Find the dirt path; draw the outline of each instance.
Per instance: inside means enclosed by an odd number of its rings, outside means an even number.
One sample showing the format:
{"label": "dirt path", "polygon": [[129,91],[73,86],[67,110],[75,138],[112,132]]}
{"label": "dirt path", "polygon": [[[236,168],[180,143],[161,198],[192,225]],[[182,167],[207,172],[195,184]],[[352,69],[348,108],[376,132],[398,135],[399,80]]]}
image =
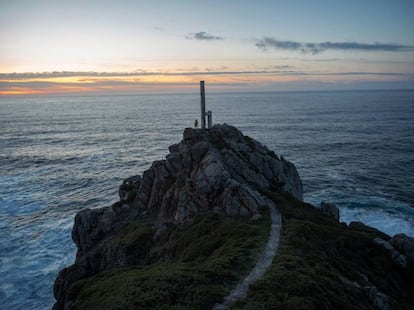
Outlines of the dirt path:
{"label": "dirt path", "polygon": [[255,267],[251,271],[247,277],[240,283],[226,296],[224,298],[222,303],[214,305],[213,310],[223,309],[227,309],[233,305],[237,301],[246,297],[249,286],[263,277],[267,269],[270,267],[278,249],[281,227],[281,216],[279,212],[272,201],[264,197],[265,200],[270,211],[271,219],[271,228],[268,242],[261,256],[256,263]]}

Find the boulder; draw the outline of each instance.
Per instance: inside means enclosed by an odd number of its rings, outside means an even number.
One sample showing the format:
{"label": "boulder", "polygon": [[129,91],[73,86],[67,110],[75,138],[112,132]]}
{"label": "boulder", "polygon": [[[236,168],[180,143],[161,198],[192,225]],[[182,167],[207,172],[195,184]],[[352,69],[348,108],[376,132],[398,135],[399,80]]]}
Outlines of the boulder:
{"label": "boulder", "polygon": [[260,214],[255,214],[249,221],[249,223],[251,223],[262,220],[263,218],[264,217]]}
{"label": "boulder", "polygon": [[363,230],[367,228],[369,226],[367,226],[363,223],[359,221],[353,221],[351,222],[350,222],[348,226],[351,228],[358,230]]}
{"label": "boulder", "polygon": [[389,242],[380,238],[376,238],[375,237],[374,242],[386,249],[394,262],[403,268],[407,267],[407,256],[403,255],[399,251],[395,249],[393,245]]}
{"label": "boulder", "polygon": [[389,242],[393,247],[403,254],[414,264],[414,238],[409,237],[404,234],[396,234]]}
{"label": "boulder", "polygon": [[370,287],[367,287],[368,292],[368,296],[371,302],[374,307],[380,310],[389,310],[390,308],[389,297],[383,293],[379,292],[377,288],[374,286]]}
{"label": "boulder", "polygon": [[142,180],[141,176],[140,175],[136,175],[128,178],[123,181],[119,188],[119,197],[121,201],[124,200],[129,201],[133,200]]}
{"label": "boulder", "polygon": [[336,205],[322,201],[321,204],[320,209],[322,213],[328,216],[333,218],[338,222],[339,222],[340,214],[339,210],[336,206]]}

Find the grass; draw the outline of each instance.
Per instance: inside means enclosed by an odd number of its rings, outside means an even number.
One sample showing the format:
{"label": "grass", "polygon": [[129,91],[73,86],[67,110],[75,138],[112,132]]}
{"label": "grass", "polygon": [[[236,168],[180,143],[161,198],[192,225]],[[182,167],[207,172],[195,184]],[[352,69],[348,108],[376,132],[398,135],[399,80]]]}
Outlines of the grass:
{"label": "grass", "polygon": [[262,221],[250,224],[246,223],[247,219],[226,217],[222,218],[216,214],[205,214],[197,217],[192,221],[181,226],[171,227],[161,234],[159,241],[155,243],[151,241],[155,231],[153,226],[148,222],[138,221],[130,224],[111,241],[114,244],[121,245],[131,253],[135,250],[140,258],[135,266],[101,273],[93,277],[76,282],[67,293],[71,297],[76,300],[73,309],[206,309],[218,302],[248,273],[263,250],[267,241],[270,228],[270,216],[266,215]]}
{"label": "grass", "polygon": [[188,309],[200,309],[209,307],[225,293],[227,286],[221,283],[210,272],[191,264],[177,263],[157,264],[137,267],[100,274],[85,282],[81,290],[74,308],[79,309]]}
{"label": "grass", "polygon": [[[75,299],[74,309],[209,309],[218,302],[242,279],[247,275],[264,248],[269,235],[270,217],[267,213],[264,220],[253,224],[247,224],[246,219],[222,217],[216,214],[204,214],[181,226],[171,226],[163,232],[157,242],[151,241],[155,231],[152,220],[131,222],[110,241],[113,245],[124,248],[127,254],[134,256],[134,265],[127,268],[111,270],[77,282],[70,289],[67,294]],[[282,194],[263,189],[263,193],[275,201],[282,215],[283,227],[277,257],[263,278],[251,287],[246,299],[237,303],[233,309],[374,309],[363,286],[373,286],[390,297],[392,309],[414,309],[414,270],[412,264],[403,270],[393,262],[386,251],[372,241],[375,237],[388,238],[385,234],[363,225],[350,227],[326,216],[313,207]],[[352,282],[360,284],[361,288],[357,288]]]}
{"label": "grass", "polygon": [[[340,280],[345,278],[352,282],[357,282],[362,286],[376,286],[379,291],[383,292],[391,297],[391,305],[396,309],[414,309],[414,298],[413,265],[403,270],[393,263],[386,251],[372,242],[374,237],[387,237],[373,228],[363,227],[359,229],[351,229],[344,224],[340,224],[322,214],[314,208],[290,198],[268,192],[268,194],[278,205],[282,214],[283,225],[278,256],[267,273],[265,278],[252,287],[246,300],[237,304],[234,308],[241,309],[374,309],[364,289],[359,289]],[[364,283],[363,276],[369,278],[369,283]]]}

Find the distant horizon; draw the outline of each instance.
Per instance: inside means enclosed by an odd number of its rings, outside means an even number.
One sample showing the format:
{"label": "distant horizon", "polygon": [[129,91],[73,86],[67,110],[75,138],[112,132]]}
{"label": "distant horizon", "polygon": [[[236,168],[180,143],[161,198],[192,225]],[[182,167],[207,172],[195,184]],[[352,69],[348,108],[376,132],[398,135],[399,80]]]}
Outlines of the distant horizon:
{"label": "distant horizon", "polygon": [[[0,95],[0,99],[13,98],[50,98],[73,97],[96,97],[141,96],[164,96],[171,95],[175,96],[186,95],[200,96],[198,85],[195,85],[194,89],[186,92],[178,90],[174,92],[168,91],[132,93],[122,92],[115,93],[107,92],[96,93],[90,92],[85,92],[77,93],[73,92],[63,93],[44,93],[30,94],[8,95]],[[412,88],[394,88],[350,89],[309,89],[299,90],[252,90],[248,91],[238,90],[206,90],[206,97],[212,94],[217,95],[235,94],[237,95],[246,94],[277,93],[319,93],[352,92],[414,92],[414,87]]]}

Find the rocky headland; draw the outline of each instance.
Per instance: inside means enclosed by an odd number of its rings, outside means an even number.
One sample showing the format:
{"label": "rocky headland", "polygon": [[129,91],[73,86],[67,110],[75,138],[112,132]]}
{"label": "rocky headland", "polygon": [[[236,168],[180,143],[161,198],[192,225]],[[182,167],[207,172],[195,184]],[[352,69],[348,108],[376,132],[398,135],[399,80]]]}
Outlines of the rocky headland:
{"label": "rocky headland", "polygon": [[[293,164],[253,139],[242,134],[237,128],[225,124],[206,129],[185,129],[182,142],[170,146],[166,160],[156,161],[144,174],[126,178],[119,188],[119,201],[109,207],[83,210],[76,215],[72,238],[77,247],[76,262],[59,273],[54,285],[55,309],[201,309],[231,307],[239,309],[414,309],[414,240],[402,234],[391,237],[361,223],[339,223],[339,211],[333,204],[323,203],[317,208],[302,201],[302,182]],[[246,289],[238,292],[237,298],[229,298],[229,294],[244,285]],[[255,279],[246,284],[249,277]]]}

